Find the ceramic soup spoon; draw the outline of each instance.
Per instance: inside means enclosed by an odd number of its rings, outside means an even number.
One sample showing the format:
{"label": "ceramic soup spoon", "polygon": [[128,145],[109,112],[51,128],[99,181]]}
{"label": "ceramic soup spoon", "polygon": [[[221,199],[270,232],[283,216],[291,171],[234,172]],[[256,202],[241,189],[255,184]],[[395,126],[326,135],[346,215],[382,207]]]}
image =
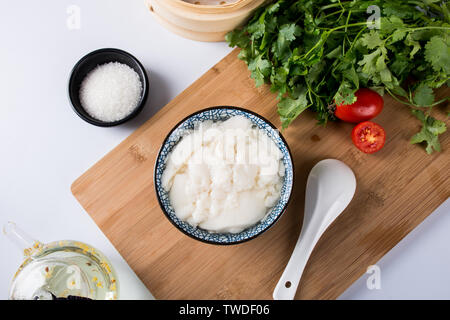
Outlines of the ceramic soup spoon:
{"label": "ceramic soup spoon", "polygon": [[298,285],[307,262],[316,244],[324,232],[328,227],[348,205],[353,197],[356,187],[356,180],[353,171],[345,164],[339,160],[331,159],[319,161],[312,169],[308,177],[306,191],[304,216],[302,229],[294,250],[288,263],[273,293],[273,298],[277,300],[288,300],[293,299],[296,293]]}

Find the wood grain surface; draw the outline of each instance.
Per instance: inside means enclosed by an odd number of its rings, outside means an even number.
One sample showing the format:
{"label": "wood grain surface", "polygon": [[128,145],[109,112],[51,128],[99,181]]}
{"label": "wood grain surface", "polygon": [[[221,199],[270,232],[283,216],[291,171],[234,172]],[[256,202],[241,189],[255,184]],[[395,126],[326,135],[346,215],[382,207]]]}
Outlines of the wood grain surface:
{"label": "wood grain surface", "polygon": [[[375,263],[442,203],[450,195],[449,134],[444,134],[441,139],[443,152],[427,155],[422,146],[409,144],[410,137],[420,129],[420,124],[406,107],[385,96],[385,109],[374,121],[385,127],[387,135],[386,144],[380,152],[370,155],[363,154],[352,145],[350,135],[353,125],[341,122],[330,123],[325,127],[317,126],[312,112],[304,112],[283,134],[292,150],[295,166],[295,184],[289,208],[275,226],[259,237],[242,244],[231,246],[220,246],[202,243],[185,236],[169,222],[160,209],[153,186],[153,170],[157,153],[165,136],[178,121],[197,110],[216,105],[240,106],[259,113],[280,128],[280,122],[276,110],[276,99],[267,86],[256,89],[244,62],[237,59],[238,51],[234,50],[144,124],[73,183],[71,191],[157,299],[271,299],[273,290],[290,256],[300,232],[302,223],[306,180],[310,170],[319,160],[330,158],[342,160],[354,170],[357,180],[357,189],[353,201],[321,238],[308,263],[296,295],[296,299],[335,299],[366,271],[367,267]],[[438,118],[446,119],[443,105],[435,109]],[[438,91],[439,96],[449,95],[449,89]]]}

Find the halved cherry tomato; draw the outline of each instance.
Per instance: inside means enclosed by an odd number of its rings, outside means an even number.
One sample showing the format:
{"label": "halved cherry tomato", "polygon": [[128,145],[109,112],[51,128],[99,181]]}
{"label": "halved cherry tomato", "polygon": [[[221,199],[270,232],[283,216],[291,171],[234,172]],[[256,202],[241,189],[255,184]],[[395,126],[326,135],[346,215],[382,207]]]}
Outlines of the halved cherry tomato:
{"label": "halved cherry tomato", "polygon": [[351,137],[353,142],[358,149],[365,153],[373,153],[379,151],[384,145],[386,136],[385,131],[381,126],[373,122],[369,121],[365,121],[356,125],[352,131]]}
{"label": "halved cherry tomato", "polygon": [[366,88],[362,88],[357,90],[355,94],[357,98],[356,102],[350,105],[336,105],[335,116],[340,119],[347,122],[358,123],[364,121],[370,120],[376,116],[382,111],[384,103],[382,97],[376,92],[372,90]]}

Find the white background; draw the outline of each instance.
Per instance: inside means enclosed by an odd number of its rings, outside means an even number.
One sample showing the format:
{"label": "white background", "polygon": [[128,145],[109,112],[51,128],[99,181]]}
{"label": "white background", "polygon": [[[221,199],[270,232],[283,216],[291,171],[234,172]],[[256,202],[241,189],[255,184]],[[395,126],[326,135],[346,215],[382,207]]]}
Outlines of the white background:
{"label": "white background", "polygon": [[[151,296],[122,258],[71,194],[70,185],[77,177],[130,134],[140,125],[228,53],[231,49],[224,43],[203,43],[186,40],[165,30],[154,21],[143,1],[84,0],[10,1],[0,0],[0,7],[0,148],[0,227],[10,219],[41,241],[46,242],[63,239],[74,239],[88,243],[101,250],[109,257],[119,273],[122,299],[147,299]],[[71,69],[78,59],[89,52],[102,47],[116,47],[130,52],[140,60],[148,71],[150,83],[149,99],[144,111],[133,121],[115,128],[100,128],[85,123],[71,110],[67,95],[67,81]],[[341,297],[349,299],[382,298],[450,298],[450,257],[449,204],[426,226],[419,229],[391,254],[380,262],[382,273],[382,289],[370,291],[365,287],[365,275]],[[21,252],[6,238],[0,234],[0,299],[6,299],[11,278],[22,260]],[[81,29],[69,30],[66,23],[68,17],[67,8],[76,4],[81,10]]]}

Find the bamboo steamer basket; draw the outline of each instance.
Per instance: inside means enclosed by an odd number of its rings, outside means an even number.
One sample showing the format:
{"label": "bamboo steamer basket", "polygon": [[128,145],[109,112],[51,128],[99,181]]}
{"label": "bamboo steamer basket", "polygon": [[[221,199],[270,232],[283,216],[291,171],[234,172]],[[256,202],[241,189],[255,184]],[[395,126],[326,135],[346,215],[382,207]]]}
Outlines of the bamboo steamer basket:
{"label": "bamboo steamer basket", "polygon": [[147,0],[147,5],[150,11],[159,23],[171,31],[179,35],[193,40],[204,41],[223,41],[226,33],[245,23],[255,9],[270,1],[267,0],[238,0],[234,2],[221,5],[212,5],[194,4],[180,0]]}

